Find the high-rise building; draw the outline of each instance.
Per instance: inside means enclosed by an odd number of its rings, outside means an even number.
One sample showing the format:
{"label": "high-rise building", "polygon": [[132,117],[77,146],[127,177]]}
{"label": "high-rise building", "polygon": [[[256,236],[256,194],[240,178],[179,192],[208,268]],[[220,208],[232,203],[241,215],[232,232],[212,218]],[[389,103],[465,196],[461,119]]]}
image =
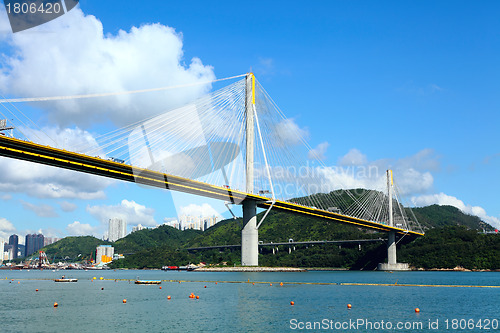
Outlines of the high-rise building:
{"label": "high-rise building", "polygon": [[45,237],[44,240],[44,246],[46,246],[54,243],[60,240],[61,240],[61,238],[53,237]]}
{"label": "high-rise building", "polygon": [[102,262],[107,263],[111,262],[113,258],[114,253],[114,249],[115,248],[110,245],[101,245],[97,247],[96,252],[96,264],[98,264]]}
{"label": "high-rise building", "polygon": [[14,259],[18,258],[18,235],[14,234],[9,237],[9,245],[11,245],[12,249],[12,259]]}
{"label": "high-rise building", "polygon": [[[179,228],[181,230],[192,229],[201,230],[203,231],[213,226],[218,222],[218,218],[215,216],[204,216],[206,217],[201,216],[181,215],[178,222]],[[175,221],[175,226],[171,224],[171,221],[166,223],[170,225],[175,227],[177,226],[177,221]]]}
{"label": "high-rise building", "polygon": [[148,228],[141,225],[143,224],[139,224],[136,226],[132,227],[132,232],[134,232],[146,229]]}
{"label": "high-rise building", "polygon": [[25,256],[27,256],[32,254],[43,248],[44,244],[44,238],[43,234],[27,234],[25,238]]}
{"label": "high-rise building", "polygon": [[126,236],[126,230],[127,226],[126,222],[122,219],[118,218],[113,218],[109,220],[108,237],[108,241],[114,242],[115,241]]}

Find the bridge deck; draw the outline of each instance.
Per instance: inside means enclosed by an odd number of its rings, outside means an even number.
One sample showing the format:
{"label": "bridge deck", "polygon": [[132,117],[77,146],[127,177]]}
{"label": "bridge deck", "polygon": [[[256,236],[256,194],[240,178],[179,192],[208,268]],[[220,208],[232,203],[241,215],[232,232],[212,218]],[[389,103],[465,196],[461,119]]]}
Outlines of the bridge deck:
{"label": "bridge deck", "polygon": [[[272,204],[267,197],[242,192],[193,180],[140,168],[125,164],[64,150],[4,136],[0,136],[0,156],[29,161],[96,175],[182,192],[238,203],[246,199],[256,200],[259,208],[267,208]],[[356,218],[315,208],[300,205],[283,201],[276,201],[273,206],[273,210],[283,211],[332,220],[338,222],[381,231],[395,231],[399,234],[405,234],[415,236],[424,235],[417,232],[389,226],[375,222]]]}

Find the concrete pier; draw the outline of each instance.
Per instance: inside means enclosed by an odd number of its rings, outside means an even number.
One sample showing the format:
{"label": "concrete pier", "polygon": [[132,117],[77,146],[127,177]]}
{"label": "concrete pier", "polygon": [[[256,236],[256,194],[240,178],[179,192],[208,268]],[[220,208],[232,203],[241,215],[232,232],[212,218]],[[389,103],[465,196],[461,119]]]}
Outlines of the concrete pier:
{"label": "concrete pier", "polygon": [[[388,263],[378,263],[378,270],[385,271],[400,271],[409,270],[409,265],[406,263],[397,263],[396,246],[396,235],[395,231],[389,231],[388,234],[387,250],[388,250]],[[393,214],[393,181],[392,170],[387,170],[388,203],[389,226],[394,227]]]}

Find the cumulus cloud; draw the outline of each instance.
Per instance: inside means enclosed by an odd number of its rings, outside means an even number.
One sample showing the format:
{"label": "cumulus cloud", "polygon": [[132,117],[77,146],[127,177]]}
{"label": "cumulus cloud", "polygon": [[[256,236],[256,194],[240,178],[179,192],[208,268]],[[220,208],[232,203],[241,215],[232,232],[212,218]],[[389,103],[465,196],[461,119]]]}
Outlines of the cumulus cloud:
{"label": "cumulus cloud", "polygon": [[114,218],[119,218],[124,219],[127,223],[127,225],[136,225],[141,224],[145,226],[156,226],[156,222],[154,218],[154,209],[146,207],[146,206],[139,204],[132,200],[130,201],[125,199],[119,204],[113,205],[87,206],[87,212],[99,220],[104,224],[108,223],[109,219]]}
{"label": "cumulus cloud", "polygon": [[[32,197],[43,198],[56,198],[79,199],[88,200],[105,198],[104,189],[113,184],[114,180],[87,174],[24,161],[6,158],[0,158],[0,191],[5,193],[14,192],[25,193]],[[90,133],[77,128],[71,129],[61,129],[52,127],[42,130],[49,135],[47,136],[38,131],[33,131],[29,133],[30,137],[39,137],[39,142],[47,144],[55,145],[52,140],[60,144],[61,147],[84,147],[94,148],[98,146]]]}
{"label": "cumulus cloud", "polygon": [[7,240],[12,233],[16,231],[16,229],[12,223],[6,219],[4,218],[0,218],[0,239]]}
{"label": "cumulus cloud", "polygon": [[500,219],[492,216],[487,215],[486,211],[481,206],[475,206],[467,205],[461,200],[453,196],[447,195],[442,192],[438,194],[423,195],[419,196],[415,196],[411,198],[411,202],[416,206],[426,206],[435,204],[440,205],[446,205],[453,206],[459,209],[468,214],[477,216],[483,220],[496,228],[500,228]]}
{"label": "cumulus cloud", "polygon": [[221,219],[222,217],[211,205],[207,203],[203,203],[202,205],[192,204],[187,205],[189,206],[184,206],[180,207],[178,211],[179,215],[202,216],[204,217],[209,216],[216,216],[220,218]]}
{"label": "cumulus cloud", "polygon": [[79,220],[67,225],[66,230],[70,236],[82,236],[93,235],[97,232],[97,227],[94,227],[89,224],[84,223],[80,223]]}
{"label": "cumulus cloud", "polygon": [[400,159],[397,162],[398,167],[406,169],[410,169],[432,171],[436,172],[440,170],[440,161],[441,157],[432,149],[424,149],[411,156]]}
{"label": "cumulus cloud", "polygon": [[312,149],[308,152],[308,159],[314,159],[323,160],[327,157],[325,156],[328,146],[329,148],[329,143],[327,142],[322,142],[316,147]]}
{"label": "cumulus cloud", "polygon": [[[212,67],[204,65],[199,58],[192,58],[190,62],[184,59],[182,35],[172,28],[159,24],[146,24],[139,27],[132,27],[129,32],[121,30],[116,34],[104,34],[104,27],[96,17],[84,14],[80,8],[76,8],[61,17],[29,31],[8,35],[0,34],[1,42],[8,43],[12,50],[9,54],[4,54],[0,61],[0,91],[5,95],[24,97],[38,97],[115,92],[207,82],[215,78]],[[40,102],[35,105],[46,110],[51,120],[59,124],[86,124],[110,120],[117,124],[124,125],[140,119],[144,119],[167,109],[181,105],[207,92],[211,86],[205,83],[188,88],[168,90],[160,92],[51,102]]]}
{"label": "cumulus cloud", "polygon": [[348,153],[339,159],[338,164],[340,166],[350,166],[363,165],[367,163],[367,159],[366,155],[362,154],[358,149],[352,148],[354,149],[350,149]]}
{"label": "cumulus cloud", "polygon": [[434,153],[430,150],[423,150],[411,156],[395,160],[387,159],[382,159],[369,162],[367,156],[357,149],[351,149],[348,153],[340,158],[336,167],[329,167],[317,168],[316,172],[323,178],[324,186],[330,189],[364,188],[378,190],[383,190],[386,186],[386,169],[392,169],[395,181],[401,195],[412,195],[427,192],[433,188],[434,179],[429,169],[438,170],[439,166],[439,162]]}
{"label": "cumulus cloud", "polygon": [[21,203],[24,209],[29,210],[35,213],[37,216],[42,217],[47,217],[45,218],[52,217],[58,217],[58,215],[55,210],[54,207],[45,204],[37,205],[27,202],[21,200]]}
{"label": "cumulus cloud", "polygon": [[285,119],[277,124],[274,130],[275,132],[274,134],[276,139],[275,142],[276,145],[286,146],[291,145],[296,145],[300,143],[302,139],[308,138],[309,134],[307,129],[300,128],[296,122],[292,119]]}

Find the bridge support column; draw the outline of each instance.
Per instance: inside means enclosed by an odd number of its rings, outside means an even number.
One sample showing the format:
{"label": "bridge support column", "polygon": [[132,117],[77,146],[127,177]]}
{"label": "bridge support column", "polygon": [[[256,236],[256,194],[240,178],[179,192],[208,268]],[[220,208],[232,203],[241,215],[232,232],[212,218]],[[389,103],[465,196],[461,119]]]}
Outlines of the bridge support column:
{"label": "bridge support column", "polygon": [[[253,74],[249,73],[246,78],[246,97],[245,101],[246,129],[246,193],[253,193],[254,189],[254,161],[255,121],[254,117],[255,91],[255,79]],[[241,264],[244,266],[258,266],[258,240],[257,217],[257,205],[255,200],[243,200],[243,221],[241,255]]]}
{"label": "bridge support column", "polygon": [[256,203],[254,200],[245,200],[243,203],[243,221],[241,253],[241,264],[244,266],[258,266],[258,230],[257,228]]}
{"label": "bridge support column", "polygon": [[405,271],[410,269],[408,263],[398,263],[397,261],[396,248],[395,231],[390,231],[388,234],[387,250],[388,256],[388,263],[378,263],[378,270],[383,271]]}
{"label": "bridge support column", "polygon": [[[378,270],[386,271],[395,270],[401,271],[402,270],[409,270],[409,265],[406,263],[397,263],[396,248],[396,235],[395,231],[388,231],[388,240],[387,244],[388,254],[388,263],[378,263]],[[388,203],[389,226],[394,227],[393,214],[393,181],[392,170],[387,170]]]}

